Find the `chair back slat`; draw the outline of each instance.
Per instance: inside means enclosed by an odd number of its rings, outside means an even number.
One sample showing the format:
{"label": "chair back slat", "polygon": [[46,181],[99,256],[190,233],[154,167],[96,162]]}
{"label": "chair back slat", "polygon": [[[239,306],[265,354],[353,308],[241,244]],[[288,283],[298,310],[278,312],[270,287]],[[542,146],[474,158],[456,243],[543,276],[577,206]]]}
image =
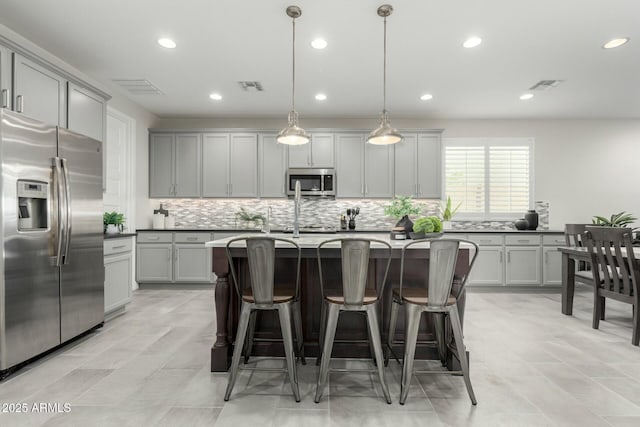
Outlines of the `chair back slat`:
{"label": "chair back slat", "polygon": [[583,243],[582,236],[586,230],[586,226],[590,224],[565,224],[565,241],[567,246],[582,247]]}
{"label": "chair back slat", "polygon": [[430,245],[429,277],[428,282],[428,306],[445,306],[451,293],[458,255],[459,245],[460,242],[456,240],[433,240]]}
{"label": "chair back slat", "polygon": [[275,260],[275,241],[270,239],[253,239],[246,242],[250,277],[250,281],[254,299],[257,304],[273,304]]}
{"label": "chair back slat", "polygon": [[629,296],[634,294],[638,278],[637,265],[633,250],[631,229],[627,228],[592,226],[587,226],[584,236],[586,245],[591,253],[592,265],[599,267],[594,269],[595,283],[604,282],[599,286],[616,293]]}
{"label": "chair back slat", "polygon": [[367,275],[369,262],[370,242],[362,240],[344,240],[341,245],[342,259],[343,294],[346,305],[358,305],[363,303],[367,279]]}

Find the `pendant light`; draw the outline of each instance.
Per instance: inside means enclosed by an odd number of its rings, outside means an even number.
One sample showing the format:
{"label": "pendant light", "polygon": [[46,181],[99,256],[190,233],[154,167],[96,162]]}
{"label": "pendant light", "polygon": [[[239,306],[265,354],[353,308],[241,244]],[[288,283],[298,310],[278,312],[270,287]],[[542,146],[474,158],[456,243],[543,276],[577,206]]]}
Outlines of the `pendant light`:
{"label": "pendant light", "polygon": [[293,51],[292,72],[292,109],[288,115],[288,125],[280,131],[276,138],[278,143],[289,145],[300,145],[308,143],[310,141],[310,137],[308,133],[298,125],[298,114],[295,108],[295,19],[301,16],[301,9],[297,6],[292,5],[292,6],[287,7],[286,12],[287,15],[292,18],[293,36],[292,51]]}
{"label": "pendant light", "polygon": [[388,113],[386,109],[386,34],[387,18],[393,11],[393,6],[385,4],[376,9],[379,16],[384,18],[384,41],[383,48],[384,52],[383,71],[383,109],[381,115],[379,127],[372,131],[368,136],[367,141],[369,144],[380,145],[385,145],[394,144],[402,141],[403,138],[397,129],[393,128],[390,123],[388,117]]}

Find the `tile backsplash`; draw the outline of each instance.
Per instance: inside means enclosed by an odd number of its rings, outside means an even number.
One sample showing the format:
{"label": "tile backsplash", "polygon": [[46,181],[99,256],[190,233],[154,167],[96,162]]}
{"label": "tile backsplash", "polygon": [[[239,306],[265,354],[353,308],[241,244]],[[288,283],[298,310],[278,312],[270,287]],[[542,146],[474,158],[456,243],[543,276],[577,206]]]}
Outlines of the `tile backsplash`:
{"label": "tile backsplash", "polygon": [[[224,229],[259,228],[262,224],[253,224],[240,220],[237,214],[242,208],[249,213],[260,213],[266,216],[268,207],[272,208],[271,229],[280,229],[293,225],[293,201],[288,199],[151,199],[152,209],[157,209],[161,203],[176,219],[175,224],[177,228],[217,228]],[[346,213],[346,209],[360,207],[360,213],[356,219],[357,228],[378,229],[390,229],[398,220],[385,216],[383,210],[390,200],[368,199],[356,199],[352,200],[342,199],[331,200],[325,199],[304,199],[301,204],[300,221],[301,226],[332,226],[339,228],[341,215]],[[514,230],[514,221],[455,221],[451,222],[454,229],[499,230]],[[549,203],[540,201],[535,203],[535,208],[539,215],[539,229],[548,229],[549,219]],[[439,215],[440,199],[420,199],[415,201],[423,206],[422,215]]]}

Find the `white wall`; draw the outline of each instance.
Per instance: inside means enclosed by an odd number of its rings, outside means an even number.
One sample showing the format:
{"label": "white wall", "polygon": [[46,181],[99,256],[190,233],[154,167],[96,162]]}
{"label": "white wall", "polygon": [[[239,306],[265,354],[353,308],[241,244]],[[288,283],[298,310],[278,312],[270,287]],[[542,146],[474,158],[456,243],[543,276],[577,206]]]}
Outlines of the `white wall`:
{"label": "white wall", "polygon": [[[590,222],[592,215],[608,216],[623,210],[640,216],[640,120],[440,120],[404,119],[391,117],[394,126],[404,129],[443,129],[445,137],[535,137],[535,199],[550,202],[550,228],[562,230],[564,223],[575,223]],[[282,118],[238,119],[163,119],[158,123],[157,128],[181,129],[210,128],[249,128],[278,130],[286,125],[284,114]],[[320,119],[303,117],[300,124],[307,129],[324,128],[371,129],[377,125],[377,119]],[[635,224],[640,227],[640,221]]]}

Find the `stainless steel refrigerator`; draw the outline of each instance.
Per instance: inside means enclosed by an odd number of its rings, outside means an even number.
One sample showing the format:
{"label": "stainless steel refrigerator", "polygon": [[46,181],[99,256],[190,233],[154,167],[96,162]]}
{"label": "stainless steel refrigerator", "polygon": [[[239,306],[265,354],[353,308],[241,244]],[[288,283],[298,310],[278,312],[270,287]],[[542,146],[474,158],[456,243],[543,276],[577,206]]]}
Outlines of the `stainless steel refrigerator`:
{"label": "stainless steel refrigerator", "polygon": [[4,377],[19,365],[103,323],[104,315],[104,284],[102,204],[102,150],[100,142],[7,110],[0,110],[0,228],[2,232],[0,247],[0,377]]}

